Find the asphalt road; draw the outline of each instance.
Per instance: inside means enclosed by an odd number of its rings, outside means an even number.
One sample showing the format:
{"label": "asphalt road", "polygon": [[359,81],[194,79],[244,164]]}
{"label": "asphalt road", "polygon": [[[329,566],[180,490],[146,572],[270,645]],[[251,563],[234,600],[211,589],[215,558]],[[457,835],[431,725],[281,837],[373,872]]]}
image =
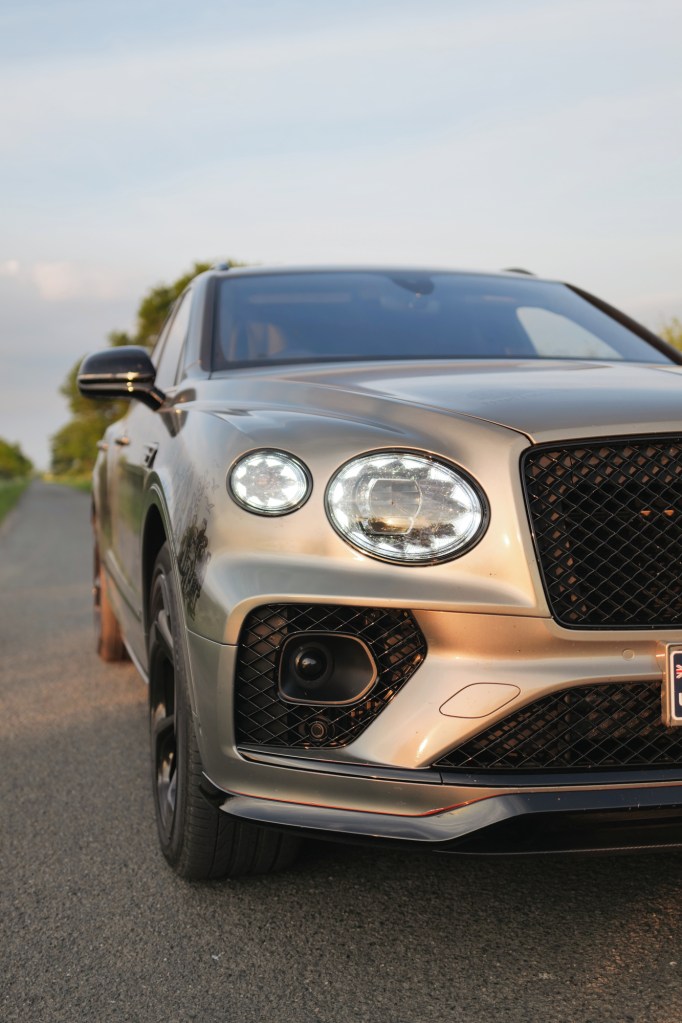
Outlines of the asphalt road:
{"label": "asphalt road", "polygon": [[272,878],[200,885],[177,880],[157,850],[147,759],[146,691],[131,665],[105,666],[94,655],[91,632],[89,499],[62,487],[34,484],[0,532],[0,1020],[43,1023],[54,1021],[144,1021],[170,1023],[227,1021],[419,1023],[450,1021],[498,1023],[679,1023],[682,1018],[682,855],[670,854],[591,858],[465,859],[311,843],[296,869]]}

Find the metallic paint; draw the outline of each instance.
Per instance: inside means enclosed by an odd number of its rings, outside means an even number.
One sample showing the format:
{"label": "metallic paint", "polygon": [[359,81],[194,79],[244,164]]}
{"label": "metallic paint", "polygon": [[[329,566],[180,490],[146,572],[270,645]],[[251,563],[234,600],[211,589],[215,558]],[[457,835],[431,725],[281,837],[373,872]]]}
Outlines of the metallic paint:
{"label": "metallic paint", "polygon": [[[491,707],[489,685],[504,686],[515,707],[578,683],[662,678],[658,643],[682,643],[682,630],[581,631],[563,629],[551,620],[535,558],[519,472],[520,458],[530,444],[557,440],[682,431],[682,367],[572,362],[367,363],[246,369],[210,376],[204,369],[209,312],[198,311],[189,345],[191,389],[181,382],[169,391],[159,412],[135,401],[124,419],[108,428],[93,475],[96,526],[115,611],[135,660],[146,671],[144,552],[145,521],[153,508],[164,523],[183,600],[193,716],[207,779],[224,793],[243,793],[225,803],[225,809],[250,819],[343,830],[338,812],[365,814],[372,834],[395,834],[386,821],[438,814],[429,836],[403,835],[421,841],[445,840],[459,834],[461,819],[469,830],[503,818],[515,804],[515,791],[436,783],[426,769],[448,749],[508,712],[509,701]],[[346,747],[306,753],[307,769],[297,768],[295,756],[255,757],[236,748],[233,724],[232,686],[238,637],[244,618],[256,606],[279,601],[391,606],[412,610],[426,638],[429,655],[410,681],[360,737]],[[325,514],[324,493],[331,476],[350,458],[383,448],[423,451],[464,468],[485,494],[491,510],[488,530],[477,545],[455,560],[439,565],[406,567],[377,561],[354,550],[334,531]],[[312,493],[304,506],[284,517],[259,517],[238,506],[228,494],[227,475],[234,460],[259,447],[286,450],[303,461],[312,475]],[[603,805],[620,805],[626,784],[593,785],[583,777],[575,791],[604,791]],[[440,709],[467,686],[471,717],[448,716]],[[678,781],[637,786],[643,800],[662,789],[666,799],[680,799]],[[307,824],[311,802],[336,808]],[[198,300],[210,294],[210,280],[196,287]],[[352,773],[358,765],[375,770],[370,778]],[[123,431],[129,442],[124,448],[112,443]],[[152,465],[145,457],[150,445],[156,446]],[[550,778],[537,791],[555,791]]]}

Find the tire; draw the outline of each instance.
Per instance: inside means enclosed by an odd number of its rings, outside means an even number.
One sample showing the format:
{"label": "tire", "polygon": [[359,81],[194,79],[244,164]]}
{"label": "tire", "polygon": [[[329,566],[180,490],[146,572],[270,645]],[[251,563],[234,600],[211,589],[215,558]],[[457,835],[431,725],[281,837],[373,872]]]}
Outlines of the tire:
{"label": "tire", "polygon": [[300,842],[296,837],[232,819],[211,804],[202,791],[202,764],[191,715],[181,633],[183,626],[168,545],[164,544],[154,564],[149,595],[149,695],[152,781],[159,842],[166,860],[178,875],[189,880],[207,880],[273,872],[289,866],[295,858]]}
{"label": "tire", "polygon": [[100,658],[106,662],[118,662],[128,659],[119,624],[110,603],[106,575],[102,568],[99,553],[98,545],[95,540],[93,562],[93,604],[95,635],[95,649]]}

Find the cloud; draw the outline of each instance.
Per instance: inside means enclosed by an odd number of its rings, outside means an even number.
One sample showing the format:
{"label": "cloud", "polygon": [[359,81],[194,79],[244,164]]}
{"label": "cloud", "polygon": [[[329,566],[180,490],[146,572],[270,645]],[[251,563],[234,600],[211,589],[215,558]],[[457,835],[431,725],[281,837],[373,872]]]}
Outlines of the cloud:
{"label": "cloud", "polygon": [[[77,0],[56,0],[49,15],[60,23],[65,8],[92,14],[89,32],[69,31],[68,46],[45,36],[39,52],[5,38],[6,59],[0,62],[0,163],[5,251],[0,261],[0,356],[13,373],[11,421],[7,401],[0,409],[0,435],[34,437],[35,459],[46,465],[45,437],[67,416],[55,389],[77,357],[102,345],[109,329],[129,326],[141,294],[158,280],[172,280],[195,259],[232,257],[263,262],[395,262],[490,267],[517,265],[572,280],[657,325],[661,318],[682,314],[679,110],[681,104],[678,54],[682,15],[679,0],[520,0],[516,3],[439,0],[351,3],[322,26],[297,2],[300,17],[268,17],[277,0],[252,6],[247,32],[236,16],[238,5],[210,6],[184,34],[173,26],[172,4],[123,2],[136,16],[127,25],[119,6],[111,17],[112,32],[104,31],[103,8]],[[138,6],[163,10],[161,25],[140,24]],[[36,15],[27,4],[21,8],[22,32],[35,36]],[[16,361],[30,349],[32,366]]]}
{"label": "cloud", "polygon": [[[657,0],[655,16],[650,16],[636,0],[580,0],[570,3],[514,5],[513,10],[473,11],[471,6],[426,16],[366,17],[360,25],[281,33],[193,40],[184,45],[141,41],[138,48],[19,63],[7,61],[0,71],[0,120],[7,126],[0,137],[0,150],[8,155],[43,148],[55,159],[54,139],[85,124],[90,137],[100,138],[110,127],[154,132],[154,122],[166,122],[169,112],[194,135],[197,124],[215,124],[218,115],[222,129],[267,124],[283,117],[290,123],[306,123],[314,110],[326,120],[364,111],[369,100],[379,128],[382,112],[394,111],[397,104],[415,104],[425,112],[446,102],[451,89],[422,88],[431,81],[433,65],[445,67],[457,86],[457,96],[467,96],[470,83],[508,69],[507,84],[511,88],[516,71],[524,75],[524,53],[547,55],[546,77],[536,87],[536,97],[549,90],[562,70],[562,56],[574,45],[589,52],[589,40],[601,40],[607,47],[635,46],[656,21],[669,20],[668,37],[674,36],[673,26],[682,27],[678,0]],[[581,76],[570,66],[574,89],[581,89]],[[506,95],[497,91],[503,105]]]}
{"label": "cloud", "polygon": [[[34,276],[35,268],[26,263],[15,277],[0,276],[0,363],[3,373],[4,396],[0,406],[0,437],[18,442],[39,468],[46,468],[49,464],[48,438],[70,417],[66,403],[58,390],[72,366],[87,353],[106,347],[107,334],[114,329],[126,329],[132,325],[136,305],[148,280],[133,282],[129,293],[110,299],[101,298],[87,301],[81,296],[64,298],[64,289],[81,290],[88,282],[79,272],[79,267],[66,263],[75,270],[70,276],[68,272],[47,274],[53,297],[45,298],[41,294]],[[101,264],[98,273],[120,281]]]}
{"label": "cloud", "polygon": [[114,299],[126,293],[128,288],[121,274],[101,266],[84,267],[69,261],[55,261],[51,262],[38,262],[33,265],[31,272],[32,280],[37,287],[41,298],[49,302],[60,302],[78,299],[101,301]]}

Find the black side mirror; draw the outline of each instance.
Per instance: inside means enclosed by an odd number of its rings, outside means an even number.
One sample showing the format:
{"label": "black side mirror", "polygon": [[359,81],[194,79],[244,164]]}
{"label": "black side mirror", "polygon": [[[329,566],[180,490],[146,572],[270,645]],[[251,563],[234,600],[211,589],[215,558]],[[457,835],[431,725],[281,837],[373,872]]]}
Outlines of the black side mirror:
{"label": "black side mirror", "polygon": [[165,399],[164,393],[154,386],[156,371],[146,350],[138,346],[121,346],[109,348],[86,357],[80,367],[77,378],[78,389],[82,396],[93,398],[136,398],[155,410],[159,408]]}

